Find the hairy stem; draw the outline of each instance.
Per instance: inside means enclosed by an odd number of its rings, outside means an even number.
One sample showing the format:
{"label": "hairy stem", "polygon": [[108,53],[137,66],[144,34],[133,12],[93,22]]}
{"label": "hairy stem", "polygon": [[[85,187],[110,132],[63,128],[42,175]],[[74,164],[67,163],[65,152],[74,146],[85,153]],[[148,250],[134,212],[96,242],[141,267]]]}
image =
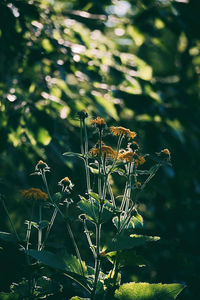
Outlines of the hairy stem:
{"label": "hairy stem", "polygon": [[[39,227],[38,232],[38,251],[42,250],[41,249],[42,241],[42,228],[41,230]],[[42,205],[40,202],[39,209],[39,226],[40,228],[40,226],[42,219]]]}

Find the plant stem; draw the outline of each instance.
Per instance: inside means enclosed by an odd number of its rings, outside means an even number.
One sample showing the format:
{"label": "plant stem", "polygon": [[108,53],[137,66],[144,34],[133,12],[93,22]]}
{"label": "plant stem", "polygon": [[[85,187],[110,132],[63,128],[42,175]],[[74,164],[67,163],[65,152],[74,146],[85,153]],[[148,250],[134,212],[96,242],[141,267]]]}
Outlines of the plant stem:
{"label": "plant stem", "polygon": [[3,200],[1,196],[1,199],[3,206],[8,218],[10,223],[15,235],[16,235],[17,240],[20,241],[19,235],[18,234],[16,230],[13,222],[12,221],[11,217],[10,216],[4,200]]}
{"label": "plant stem", "polygon": [[54,206],[58,211],[66,222],[66,226],[68,231],[74,247],[75,251],[80,263],[83,275],[84,275],[83,267],[82,265],[82,261],[79,250],[77,246],[76,241],[75,241],[73,233],[69,224],[68,218],[65,216],[57,205],[53,200],[50,193],[48,186],[48,185],[45,174],[46,173],[42,172],[42,178],[44,183],[50,200]]}
{"label": "plant stem", "polygon": [[109,181],[109,176],[108,174],[107,187],[108,185],[108,190],[110,194],[111,200],[114,207],[115,209],[116,207],[115,198],[114,197],[111,185]]}
{"label": "plant stem", "polygon": [[100,204],[100,206],[98,222],[96,225],[96,248],[95,267],[95,276],[93,289],[91,295],[91,300],[95,299],[96,290],[99,277],[101,263],[100,252],[101,231],[101,217],[103,212],[103,208],[106,195],[107,185],[107,176],[104,176],[103,196],[103,198]]}
{"label": "plant stem", "polygon": [[85,158],[84,160],[85,164],[86,176],[87,188],[87,192],[88,194],[91,190],[90,179],[89,169],[88,156],[88,142],[87,129],[85,121],[85,120],[84,118],[83,123],[84,136],[85,142]]}
{"label": "plant stem", "polygon": [[117,160],[118,156],[122,141],[124,137],[124,135],[120,135],[117,143],[117,152],[116,157],[113,162],[109,172],[110,175],[114,167]]}
{"label": "plant stem", "polygon": [[128,170],[127,179],[124,192],[122,202],[120,208],[122,210],[123,210],[127,200],[127,194],[128,188],[130,181],[130,175],[131,167],[131,163],[129,163],[128,166]]}
{"label": "plant stem", "polygon": [[[98,221],[98,224],[96,224],[96,249],[95,266],[95,276],[93,289],[91,295],[91,300],[95,299],[96,290],[99,276],[100,268],[100,262],[101,264],[100,255],[100,246],[101,230],[101,223],[100,225]],[[103,206],[102,207],[103,209]]]}
{"label": "plant stem", "polygon": [[94,247],[94,246],[90,237],[90,232],[88,230],[86,222],[86,218],[83,222],[84,226],[84,232],[86,235],[90,248],[93,254],[94,258],[96,257],[96,253]]}
{"label": "plant stem", "polygon": [[66,223],[67,229],[68,231],[71,239],[73,243],[74,249],[75,247],[76,254],[78,258],[81,268],[82,274],[83,277],[84,275],[84,271],[82,263],[82,261],[79,250],[77,245],[72,231],[69,223],[68,222]]}
{"label": "plant stem", "polygon": [[39,222],[38,237],[38,250],[39,252],[42,244],[42,229],[40,229],[40,225],[42,220],[42,205],[40,202],[39,207]]}
{"label": "plant stem", "polygon": [[80,121],[80,130],[81,144],[81,151],[82,155],[86,154],[84,153],[83,140],[83,124],[81,118]]}
{"label": "plant stem", "polygon": [[53,225],[58,211],[57,208],[54,208],[54,211],[49,224],[46,231],[45,237],[41,246],[41,250],[43,248],[45,243],[48,238],[50,231]]}

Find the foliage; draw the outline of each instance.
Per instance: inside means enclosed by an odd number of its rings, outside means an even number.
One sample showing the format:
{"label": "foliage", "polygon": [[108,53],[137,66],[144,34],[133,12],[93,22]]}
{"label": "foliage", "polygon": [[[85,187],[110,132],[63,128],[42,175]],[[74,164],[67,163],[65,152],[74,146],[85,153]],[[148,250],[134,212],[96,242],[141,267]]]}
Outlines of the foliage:
{"label": "foliage", "polygon": [[[145,262],[142,256],[135,255],[135,253],[128,253],[123,250],[134,249],[137,255],[137,248],[143,246],[149,242],[157,241],[161,238],[149,236],[134,234],[135,228],[143,226],[143,219],[137,210],[138,197],[162,165],[170,164],[170,151],[165,149],[156,154],[156,162],[148,169],[142,171],[141,166],[146,163],[147,154],[141,156],[140,147],[134,139],[137,134],[124,127],[110,127],[111,134],[119,137],[115,149],[103,143],[108,129],[103,118],[98,117],[91,122],[95,126],[98,136],[96,145],[89,150],[87,128],[85,120],[88,116],[87,111],[83,110],[79,113],[81,134],[81,155],[74,154],[77,158],[81,158],[84,162],[87,191],[84,196],[80,196],[80,200],[77,205],[81,212],[79,218],[82,223],[87,240],[94,262],[93,267],[82,260],[81,252],[76,241],[77,237],[71,227],[69,207],[74,203],[71,196],[74,185],[68,176],[58,182],[62,190],[59,197],[51,196],[46,175],[51,169],[48,164],[40,160],[35,167],[35,172],[31,174],[41,177],[47,192],[43,193],[40,189],[32,188],[22,191],[22,196],[32,202],[31,218],[25,222],[27,226],[25,239],[18,235],[3,199],[4,206],[16,236],[16,241],[11,234],[0,232],[0,238],[6,241],[18,243],[27,259],[27,268],[34,267],[34,272],[18,283],[13,283],[10,288],[13,294],[23,299],[36,299],[53,295],[60,292],[61,283],[57,280],[55,286],[52,269],[65,275],[83,288],[82,296],[89,296],[91,300],[103,298],[130,299],[175,299],[178,293],[183,289],[182,285],[169,285],[137,283],[121,285],[121,268],[129,262],[134,265],[140,265]],[[44,250],[49,247],[47,242],[56,218],[57,214],[61,217],[67,230],[76,254],[76,256],[68,254],[64,248],[59,254]],[[125,177],[124,191],[120,204],[112,189],[112,173],[117,173],[119,177]],[[102,242],[103,225],[112,219],[115,227],[112,240],[103,247]],[[102,258],[107,258],[112,264],[107,275],[102,266]],[[32,248],[32,239],[34,227],[37,231],[37,242],[36,249]],[[45,272],[49,277],[40,275],[41,268],[40,262],[51,269]],[[48,222],[44,217],[44,210],[46,206],[51,211],[52,215]],[[35,208],[39,210],[36,222],[32,220]],[[138,182],[138,174],[145,175],[142,182]],[[128,143],[126,149],[121,149],[122,141]],[[91,177],[97,182],[91,187]],[[93,172],[90,168],[91,164],[98,172]],[[130,260],[129,254],[135,258]],[[52,245],[55,250],[55,240]]]}
{"label": "foliage", "polygon": [[[145,220],[144,235],[158,235],[163,238],[157,243],[158,251],[149,242],[148,251],[143,250],[153,265],[153,270],[140,271],[129,268],[126,273],[126,282],[134,280],[156,282],[182,282],[190,287],[183,292],[182,299],[192,300],[199,298],[199,242],[197,238],[199,225],[199,71],[199,2],[194,0],[186,1],[136,0],[126,2],[124,7],[122,1],[95,1],[1,0],[0,6],[0,138],[1,167],[0,172],[0,192],[6,195],[5,202],[18,230],[23,226],[25,212],[30,209],[30,204],[21,200],[20,189],[36,185],[42,187],[39,181],[32,176],[27,176],[32,170],[33,163],[40,159],[48,159],[49,164],[60,177],[55,180],[54,176],[49,175],[49,184],[52,191],[56,189],[56,182],[68,174],[79,189],[73,198],[78,202],[77,195],[85,193],[81,160],[77,161],[71,156],[68,160],[60,154],[67,151],[79,152],[79,128],[76,115],[79,110],[86,109],[92,116],[101,115],[110,124],[120,119],[121,124],[138,132],[139,139],[147,152],[154,153],[164,146],[171,150],[173,167],[166,165],[152,181],[152,188],[142,195],[142,203],[139,207]],[[0,256],[2,265],[5,270],[1,283],[1,289],[8,293],[10,284],[18,281],[25,273],[18,264],[24,261],[15,248],[11,250],[2,239]],[[12,228],[2,205],[1,231],[6,232]],[[60,236],[64,233],[58,223],[57,245],[60,245]],[[123,179],[115,185],[115,192],[120,193],[123,182]],[[74,230],[79,231],[80,227],[75,221]],[[90,131],[89,136],[94,139],[95,135]],[[111,240],[111,233],[104,239]],[[108,135],[107,140],[112,143]],[[141,234],[139,227],[137,233]]]}

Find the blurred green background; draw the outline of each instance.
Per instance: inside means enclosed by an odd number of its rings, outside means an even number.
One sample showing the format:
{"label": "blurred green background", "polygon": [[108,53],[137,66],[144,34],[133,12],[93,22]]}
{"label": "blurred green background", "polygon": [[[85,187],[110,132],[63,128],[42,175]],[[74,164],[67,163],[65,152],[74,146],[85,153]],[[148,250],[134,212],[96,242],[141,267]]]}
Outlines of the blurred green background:
{"label": "blurred green background", "polygon": [[[200,260],[199,224],[200,220],[200,181],[199,177],[200,155],[200,121],[200,98],[199,94],[200,80],[200,2],[193,0],[128,0],[124,1],[110,0],[93,1],[85,0],[59,1],[55,0],[0,0],[0,193],[5,196],[7,206],[18,231],[22,227],[26,218],[27,208],[20,194],[21,189],[32,187],[43,188],[40,178],[30,175],[39,159],[46,161],[53,171],[48,176],[52,193],[58,191],[57,182],[65,176],[69,176],[76,187],[76,195],[85,193],[85,184],[81,162],[74,159],[66,159],[61,153],[68,151],[80,152],[79,124],[76,113],[85,108],[89,114],[88,125],[93,117],[99,115],[105,119],[108,125],[121,125],[137,132],[137,139],[145,153],[153,153],[169,147],[172,157],[172,167],[165,166],[151,182],[141,200],[140,210],[145,220],[144,233],[161,236],[161,242],[143,250],[150,262],[150,267],[130,269],[122,272],[123,281],[141,281],[171,283],[176,282],[184,283],[188,286],[177,299],[188,300],[197,300],[199,296]],[[13,281],[17,282],[23,276],[20,265],[21,257],[16,249],[7,247],[2,241],[0,250],[1,268],[1,278],[0,287],[2,291],[9,292],[9,286]],[[1,204],[0,231],[11,231],[8,220]],[[89,128],[90,147],[96,142],[96,135]],[[77,221],[74,226],[83,230]]]}

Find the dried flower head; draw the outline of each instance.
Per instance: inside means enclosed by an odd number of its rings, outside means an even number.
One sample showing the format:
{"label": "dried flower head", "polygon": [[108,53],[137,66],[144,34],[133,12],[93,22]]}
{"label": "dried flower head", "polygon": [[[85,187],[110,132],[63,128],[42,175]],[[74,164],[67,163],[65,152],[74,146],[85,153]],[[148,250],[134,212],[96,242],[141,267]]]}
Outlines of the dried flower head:
{"label": "dried flower head", "polygon": [[72,189],[74,185],[68,177],[64,177],[62,180],[61,179],[59,183],[58,181],[58,185],[62,186],[62,190],[69,193]]}
{"label": "dried flower head", "polygon": [[162,150],[161,149],[161,153],[163,153],[169,156],[171,155],[170,151],[166,148]]}
{"label": "dried flower head", "polygon": [[88,112],[87,114],[86,110],[80,110],[82,111],[78,112],[78,117],[79,115],[80,120],[83,120],[87,118],[88,116]]}
{"label": "dried flower head", "polygon": [[43,172],[50,171],[50,167],[44,162],[41,160],[37,163],[37,164],[35,168],[35,173],[32,174],[36,174],[41,175],[42,173]]}
{"label": "dried flower head", "polygon": [[122,135],[126,136],[130,139],[134,139],[136,136],[136,132],[130,131],[130,130],[123,127],[118,127],[112,126],[111,125],[110,130],[113,135]]}
{"label": "dried flower head", "polygon": [[[117,155],[116,151],[112,149],[112,147],[102,144],[101,149],[101,153],[103,158],[104,157],[111,159],[115,159]],[[99,145],[95,145],[98,146],[91,149],[90,150],[91,155],[95,157],[99,155],[100,154],[100,150]]]}
{"label": "dried flower head", "polygon": [[94,125],[101,130],[102,129],[105,127],[106,123],[104,119],[98,116],[97,118],[91,121],[91,124]]}
{"label": "dried flower head", "polygon": [[23,197],[29,200],[47,200],[48,198],[48,194],[42,191],[40,190],[42,189],[35,188],[31,188],[27,190],[22,190],[21,193]]}

